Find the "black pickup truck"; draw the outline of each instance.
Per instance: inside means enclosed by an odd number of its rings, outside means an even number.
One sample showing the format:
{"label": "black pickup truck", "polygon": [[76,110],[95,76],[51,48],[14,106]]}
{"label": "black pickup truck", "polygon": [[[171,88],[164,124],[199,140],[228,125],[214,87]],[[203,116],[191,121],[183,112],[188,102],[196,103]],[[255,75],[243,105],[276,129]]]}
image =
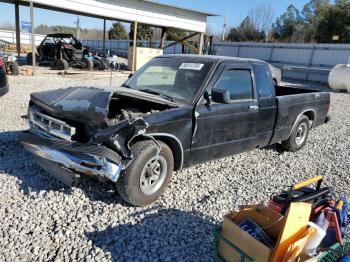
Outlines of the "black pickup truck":
{"label": "black pickup truck", "polygon": [[305,145],[310,129],[327,122],[330,99],[330,93],[275,86],[267,63],[258,60],[208,56],[168,55],[155,58],[135,73],[120,87],[107,88],[85,87],[74,87],[32,94],[29,106],[28,115],[30,129],[21,134],[21,141],[25,148],[33,153],[40,166],[68,185],[76,184],[80,175],[90,175],[115,182],[117,190],[123,199],[136,206],[143,206],[152,203],[160,196],[167,185],[174,171],[212,160],[281,142],[284,149],[291,151],[297,151]]}

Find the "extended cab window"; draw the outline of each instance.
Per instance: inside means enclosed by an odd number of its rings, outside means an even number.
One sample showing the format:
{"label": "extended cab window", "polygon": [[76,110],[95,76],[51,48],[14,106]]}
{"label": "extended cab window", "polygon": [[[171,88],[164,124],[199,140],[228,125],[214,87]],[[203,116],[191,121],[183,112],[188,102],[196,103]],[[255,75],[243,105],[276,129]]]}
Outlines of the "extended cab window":
{"label": "extended cab window", "polygon": [[219,78],[214,87],[217,89],[228,90],[230,94],[230,99],[232,100],[253,99],[253,86],[251,74],[251,71],[247,69],[230,69],[224,71]]}

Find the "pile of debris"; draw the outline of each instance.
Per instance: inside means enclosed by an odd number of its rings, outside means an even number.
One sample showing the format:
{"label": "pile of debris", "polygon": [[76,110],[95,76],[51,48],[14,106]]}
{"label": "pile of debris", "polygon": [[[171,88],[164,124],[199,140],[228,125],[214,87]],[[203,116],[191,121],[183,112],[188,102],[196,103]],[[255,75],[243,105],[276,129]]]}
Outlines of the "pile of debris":
{"label": "pile of debris", "polygon": [[[227,261],[311,261],[337,261],[348,254],[350,250],[348,203],[345,197],[337,199],[332,196],[333,189],[329,187],[322,187],[323,176],[319,176],[292,186],[289,190],[273,197],[269,202],[268,206],[260,205],[241,207],[241,210],[225,215],[222,229],[215,232],[216,238],[217,256]],[[317,183],[315,188],[309,187],[312,183]]]}

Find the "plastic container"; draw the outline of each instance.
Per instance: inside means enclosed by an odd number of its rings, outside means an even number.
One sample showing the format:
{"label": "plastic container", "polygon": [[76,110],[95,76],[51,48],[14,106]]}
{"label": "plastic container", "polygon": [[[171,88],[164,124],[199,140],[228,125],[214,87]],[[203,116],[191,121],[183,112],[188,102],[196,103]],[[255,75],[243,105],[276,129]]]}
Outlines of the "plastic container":
{"label": "plastic container", "polygon": [[310,238],[304,248],[303,247],[304,252],[310,256],[315,256],[317,253],[317,249],[320,245],[322,241],[326,235],[326,230],[325,230],[316,224],[312,222],[310,222],[307,224],[311,227],[315,229],[310,237]]}
{"label": "plastic container", "polygon": [[337,90],[346,90],[349,94],[350,92],[350,64],[339,64],[332,68],[332,69],[329,75],[328,81],[331,88]]}

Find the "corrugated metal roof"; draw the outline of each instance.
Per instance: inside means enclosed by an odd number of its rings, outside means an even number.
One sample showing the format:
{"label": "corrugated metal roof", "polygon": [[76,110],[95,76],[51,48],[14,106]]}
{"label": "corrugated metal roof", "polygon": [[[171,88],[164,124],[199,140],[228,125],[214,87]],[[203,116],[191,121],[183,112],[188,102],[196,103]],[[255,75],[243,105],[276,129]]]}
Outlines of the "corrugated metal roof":
{"label": "corrugated metal roof", "polygon": [[147,2],[159,5],[166,7],[174,8],[180,10],[194,12],[200,14],[202,14],[208,16],[220,16],[217,14],[211,13],[203,11],[192,9],[185,8],[173,5],[166,4],[155,1],[147,0],[139,0],[142,2]]}
{"label": "corrugated metal roof", "polygon": [[[214,15],[205,12],[168,5],[146,0],[62,0],[56,1],[48,0],[19,0],[20,5],[28,5],[30,1],[33,1],[35,7],[58,11],[67,12],[100,18],[130,22],[137,22],[162,27],[172,27],[187,31],[198,32],[205,32],[206,29],[207,17]],[[0,2],[5,1],[9,1],[7,0],[0,0]]]}

